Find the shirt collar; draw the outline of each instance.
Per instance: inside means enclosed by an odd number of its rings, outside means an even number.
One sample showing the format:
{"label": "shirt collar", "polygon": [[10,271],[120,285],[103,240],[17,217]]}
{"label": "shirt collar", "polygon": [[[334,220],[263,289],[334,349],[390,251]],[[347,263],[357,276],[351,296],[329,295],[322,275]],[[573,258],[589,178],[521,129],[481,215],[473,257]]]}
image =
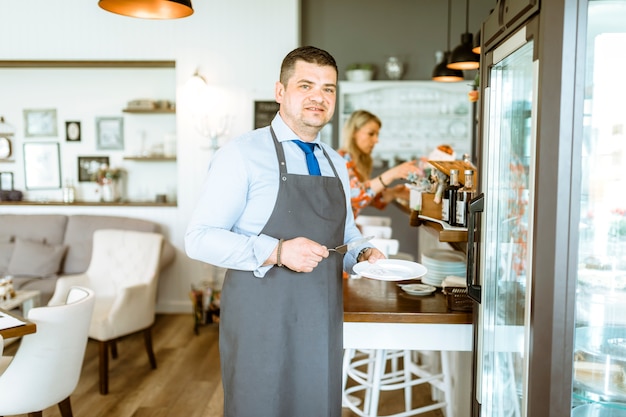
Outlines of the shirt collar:
{"label": "shirt collar", "polygon": [[[286,124],[283,120],[278,112],[274,118],[271,123],[273,129],[279,142],[289,141],[294,140],[298,140],[300,139]],[[319,131],[314,141],[312,141],[320,146],[321,140],[321,135]]]}

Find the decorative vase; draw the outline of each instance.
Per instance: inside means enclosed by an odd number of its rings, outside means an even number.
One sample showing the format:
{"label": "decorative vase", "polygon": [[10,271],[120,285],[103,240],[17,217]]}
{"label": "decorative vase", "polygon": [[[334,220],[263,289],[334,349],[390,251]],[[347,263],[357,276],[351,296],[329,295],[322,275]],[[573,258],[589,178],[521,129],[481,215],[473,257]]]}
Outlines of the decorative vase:
{"label": "decorative vase", "polygon": [[400,80],[403,74],[403,65],[401,61],[397,57],[393,56],[388,58],[385,64],[385,72],[387,76],[390,80]]}
{"label": "decorative vase", "polygon": [[112,202],[116,201],[117,197],[116,192],[116,183],[113,179],[104,178],[100,187],[101,194],[101,202]]}

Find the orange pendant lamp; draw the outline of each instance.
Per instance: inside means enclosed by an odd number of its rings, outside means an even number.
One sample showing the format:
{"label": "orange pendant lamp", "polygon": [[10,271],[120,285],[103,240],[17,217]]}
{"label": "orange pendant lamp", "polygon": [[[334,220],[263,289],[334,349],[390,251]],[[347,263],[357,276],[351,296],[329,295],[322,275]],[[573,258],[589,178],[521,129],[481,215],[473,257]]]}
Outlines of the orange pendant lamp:
{"label": "orange pendant lamp", "polygon": [[98,6],[103,9],[116,14],[132,17],[147,19],[175,19],[190,16],[193,12],[191,0],[99,0]]}

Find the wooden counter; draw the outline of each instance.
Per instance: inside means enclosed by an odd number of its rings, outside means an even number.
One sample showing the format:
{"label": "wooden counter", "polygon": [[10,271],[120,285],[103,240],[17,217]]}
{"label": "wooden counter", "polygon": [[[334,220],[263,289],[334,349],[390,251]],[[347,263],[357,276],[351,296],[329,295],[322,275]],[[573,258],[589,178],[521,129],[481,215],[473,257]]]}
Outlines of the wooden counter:
{"label": "wooden counter", "polygon": [[417,296],[407,294],[394,282],[374,280],[365,278],[344,280],[344,321],[355,322],[412,323],[467,324],[472,324],[472,311],[448,311],[446,304],[445,296],[439,288],[433,295]]}
{"label": "wooden counter", "polygon": [[445,298],[440,289],[428,296],[412,296],[403,292],[395,282],[380,281],[364,278],[344,279],[344,348],[371,349],[403,349],[453,351],[472,351],[472,313],[464,311],[451,311],[447,309]]}

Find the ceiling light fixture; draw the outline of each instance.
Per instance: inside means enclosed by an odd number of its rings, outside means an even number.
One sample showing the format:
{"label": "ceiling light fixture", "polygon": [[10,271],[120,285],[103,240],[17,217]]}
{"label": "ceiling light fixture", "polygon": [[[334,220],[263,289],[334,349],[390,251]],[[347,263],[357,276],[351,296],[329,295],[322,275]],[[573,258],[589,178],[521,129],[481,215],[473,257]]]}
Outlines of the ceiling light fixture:
{"label": "ceiling light fixture", "polygon": [[194,12],[192,7],[191,0],[99,0],[98,5],[103,9],[116,14],[132,17],[147,19],[175,19],[190,16]]}
{"label": "ceiling light fixture", "polygon": [[479,68],[479,64],[480,56],[472,51],[473,45],[473,35],[469,31],[469,0],[466,0],[466,32],[461,35],[461,44],[456,47],[452,52],[448,65],[448,68],[460,70],[473,70]]}
{"label": "ceiling light fixture", "polygon": [[481,29],[479,29],[477,33],[474,35],[472,52],[477,53],[475,54],[480,54],[481,50]]}
{"label": "ceiling light fixture", "polygon": [[432,80],[440,82],[458,82],[464,80],[463,71],[452,69],[447,67],[450,55],[450,38],[451,16],[451,0],[448,0],[448,9],[447,40],[446,51],[442,54],[439,50],[437,53],[437,58],[436,60],[438,63],[435,67],[432,74]]}

